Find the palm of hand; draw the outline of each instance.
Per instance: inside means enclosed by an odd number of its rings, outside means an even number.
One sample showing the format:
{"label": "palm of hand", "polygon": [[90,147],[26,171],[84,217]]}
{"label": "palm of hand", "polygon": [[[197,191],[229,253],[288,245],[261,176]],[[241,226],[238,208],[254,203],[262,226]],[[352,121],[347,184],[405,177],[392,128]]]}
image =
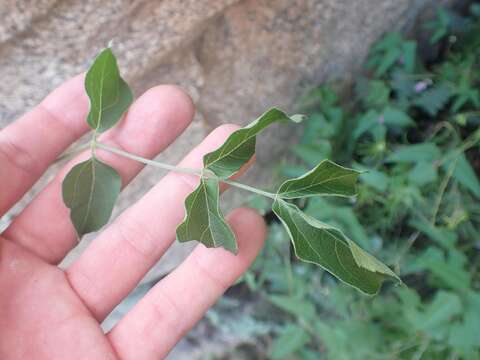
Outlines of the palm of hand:
{"label": "palm of hand", "polygon": [[[64,270],[56,266],[76,244],[76,236],[61,198],[61,182],[68,169],[85,157],[81,155],[66,166],[11,223],[0,238],[0,359],[163,359],[179,339],[193,326],[224,291],[243,273],[259,251],[265,234],[263,220],[252,210],[238,209],[228,217],[239,243],[239,253],[236,257],[222,249],[206,249],[200,244],[179,267],[155,286],[109,333],[104,334],[100,324],[107,315],[137,284],[168,248],[174,239],[174,229],[184,216],[183,201],[198,181],[194,176],[171,173],[166,176],[140,200],[116,219],[86,250],[74,263]],[[0,132],[0,174],[3,184],[0,194],[0,216],[10,209],[67,147],[87,130],[84,120],[89,104],[83,92],[83,77],[79,76],[66,83],[50,95],[36,108]],[[193,104],[181,90],[171,86],[159,86],[148,91],[134,103],[120,126],[104,134],[103,141],[151,158],[165,148],[187,127],[193,116]],[[227,125],[216,129],[181,162],[183,166],[200,167],[203,154],[219,146],[236,127]],[[125,186],[141,169],[141,165],[100,151],[99,156],[118,170]]]}

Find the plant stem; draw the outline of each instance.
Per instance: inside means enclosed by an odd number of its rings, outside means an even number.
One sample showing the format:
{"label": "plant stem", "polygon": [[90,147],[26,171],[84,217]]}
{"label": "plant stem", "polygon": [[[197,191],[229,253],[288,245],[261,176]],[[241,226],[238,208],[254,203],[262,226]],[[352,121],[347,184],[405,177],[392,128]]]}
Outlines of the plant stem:
{"label": "plant stem", "polygon": [[217,178],[219,179],[218,180],[232,186],[251,192],[273,199],[275,199],[275,194],[268,192],[249,186],[245,184],[230,180],[222,179]]}
{"label": "plant stem", "polygon": [[96,150],[95,152],[98,143],[97,142],[97,130],[95,130],[92,135],[92,140],[91,138],[90,144],[91,154],[94,159],[96,155]]}
{"label": "plant stem", "polygon": [[208,174],[203,173],[201,169],[195,169],[175,166],[157,161],[148,159],[142,157],[125,151],[99,142],[95,142],[95,147],[111,152],[116,154],[148,165],[166,170],[177,172],[185,173],[201,177],[202,176],[209,178],[213,178],[219,181],[238,188],[270,198],[275,200],[275,194],[259,189],[252,187],[248,185],[231,180],[223,179],[217,177],[213,174],[208,173]]}
{"label": "plant stem", "polygon": [[69,158],[91,147],[91,145],[90,143],[86,143],[79,146],[65,152],[61,155],[55,160],[55,164],[59,162]]}
{"label": "plant stem", "polygon": [[440,189],[434,205],[434,208],[432,214],[432,218],[430,223],[435,226],[437,215],[441,205],[444,194],[451,178],[452,178],[454,170],[455,170],[458,159],[458,155],[452,162],[445,177],[440,185]]}
{"label": "plant stem", "polygon": [[122,150],[105,144],[103,143],[97,142],[96,146],[102,149],[110,152],[148,165],[166,170],[185,173],[200,176],[202,175],[201,170],[196,169],[179,167],[171,165],[148,159],[142,157]]}

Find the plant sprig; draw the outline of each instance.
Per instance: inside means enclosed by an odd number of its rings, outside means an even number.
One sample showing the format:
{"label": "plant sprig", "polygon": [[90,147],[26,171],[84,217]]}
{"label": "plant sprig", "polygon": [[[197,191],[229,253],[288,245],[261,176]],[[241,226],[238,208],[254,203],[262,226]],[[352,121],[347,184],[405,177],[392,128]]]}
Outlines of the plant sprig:
{"label": "plant sprig", "polygon": [[385,265],[363,250],[340,231],[305,214],[288,200],[317,196],[352,196],[356,193],[355,184],[360,172],[337,165],[329,160],[324,160],[304,175],[285,181],[274,194],[231,180],[231,176],[237,173],[255,154],[256,136],[273,123],[297,123],[303,120],[303,115],[290,116],[273,107],[248,125],[232,133],[221,147],[203,156],[203,169],[182,168],[147,159],[98,142],[97,135],[116,125],[134,99],[128,85],[121,77],[115,57],[110,48],[106,48],[96,57],[85,78],[85,88],[90,101],[90,111],[86,120],[93,132],[90,148],[91,158],[73,167],[64,179],[62,188],[64,203],[70,210],[70,217],[79,237],[98,230],[108,222],[121,189],[121,178],[116,170],[98,159],[95,150],[99,148],[152,166],[172,171],[189,173],[199,177],[199,185],[185,200],[185,219],[176,229],[177,240],[181,242],[196,240],[208,247],[222,247],[234,253],[238,251],[235,235],[225,219],[219,205],[219,184],[223,182],[233,186],[268,198],[273,201],[272,209],[282,222],[292,241],[297,257],[304,261],[314,263],[324,268],[341,280],[368,294],[376,294],[384,280],[388,278],[400,282],[398,276]]}

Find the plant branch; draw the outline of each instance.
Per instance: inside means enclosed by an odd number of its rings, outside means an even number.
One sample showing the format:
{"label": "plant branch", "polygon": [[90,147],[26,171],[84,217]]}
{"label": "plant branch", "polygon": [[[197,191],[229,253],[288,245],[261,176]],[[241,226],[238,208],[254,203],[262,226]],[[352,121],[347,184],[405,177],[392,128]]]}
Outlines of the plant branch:
{"label": "plant branch", "polygon": [[259,189],[252,187],[248,185],[231,180],[223,179],[217,177],[213,174],[207,173],[209,174],[202,173],[202,169],[197,169],[181,167],[176,166],[145,158],[99,142],[95,142],[96,147],[116,154],[142,163],[148,165],[166,170],[177,172],[185,173],[201,177],[202,176],[209,178],[213,178],[219,181],[238,188],[270,198],[275,200],[275,194]]}
{"label": "plant branch", "polygon": [[175,166],[152,160],[130,153],[103,143],[97,142],[96,147],[136,161],[148,165],[166,170],[184,173],[200,176],[202,175],[201,170],[197,169],[187,168]]}

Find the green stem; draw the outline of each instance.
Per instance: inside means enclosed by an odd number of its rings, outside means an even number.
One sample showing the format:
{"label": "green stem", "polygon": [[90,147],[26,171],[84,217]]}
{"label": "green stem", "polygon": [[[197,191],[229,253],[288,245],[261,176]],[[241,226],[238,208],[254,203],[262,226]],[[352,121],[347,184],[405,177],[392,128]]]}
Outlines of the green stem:
{"label": "green stem", "polygon": [[447,187],[452,177],[457,163],[458,157],[456,157],[452,162],[445,177],[440,185],[440,189],[435,202],[433,211],[432,215],[431,224],[435,225],[438,212],[442,202],[443,197],[445,193]]}
{"label": "green stem", "polygon": [[96,148],[98,143],[97,140],[97,130],[95,130],[92,135],[92,140],[91,138],[90,144],[91,154],[94,159],[96,156]]}
{"label": "green stem", "polygon": [[142,163],[148,165],[166,170],[184,173],[200,176],[202,175],[201,170],[188,168],[179,167],[171,165],[148,159],[142,157],[122,150],[105,144],[103,143],[97,142],[96,146],[99,148],[110,152]]}
{"label": "green stem", "polygon": [[95,145],[92,149],[93,152],[94,147],[96,147],[116,154],[142,163],[148,165],[170,171],[177,172],[185,173],[198,176],[203,176],[216,179],[219,181],[238,188],[260,195],[265,196],[272,199],[275,199],[275,194],[258,189],[245,184],[241,183],[231,180],[223,179],[219,178],[212,174],[204,174],[201,169],[195,169],[175,166],[157,161],[148,159],[142,157],[125,151],[99,142],[95,141]]}
{"label": "green stem", "polygon": [[251,192],[273,199],[275,199],[275,194],[268,192],[249,186],[245,184],[230,180],[222,179],[218,178],[218,180],[232,186]]}
{"label": "green stem", "polygon": [[70,158],[85,150],[89,148],[91,148],[91,143],[86,143],[79,146],[65,152],[55,160],[55,163],[57,163]]}

